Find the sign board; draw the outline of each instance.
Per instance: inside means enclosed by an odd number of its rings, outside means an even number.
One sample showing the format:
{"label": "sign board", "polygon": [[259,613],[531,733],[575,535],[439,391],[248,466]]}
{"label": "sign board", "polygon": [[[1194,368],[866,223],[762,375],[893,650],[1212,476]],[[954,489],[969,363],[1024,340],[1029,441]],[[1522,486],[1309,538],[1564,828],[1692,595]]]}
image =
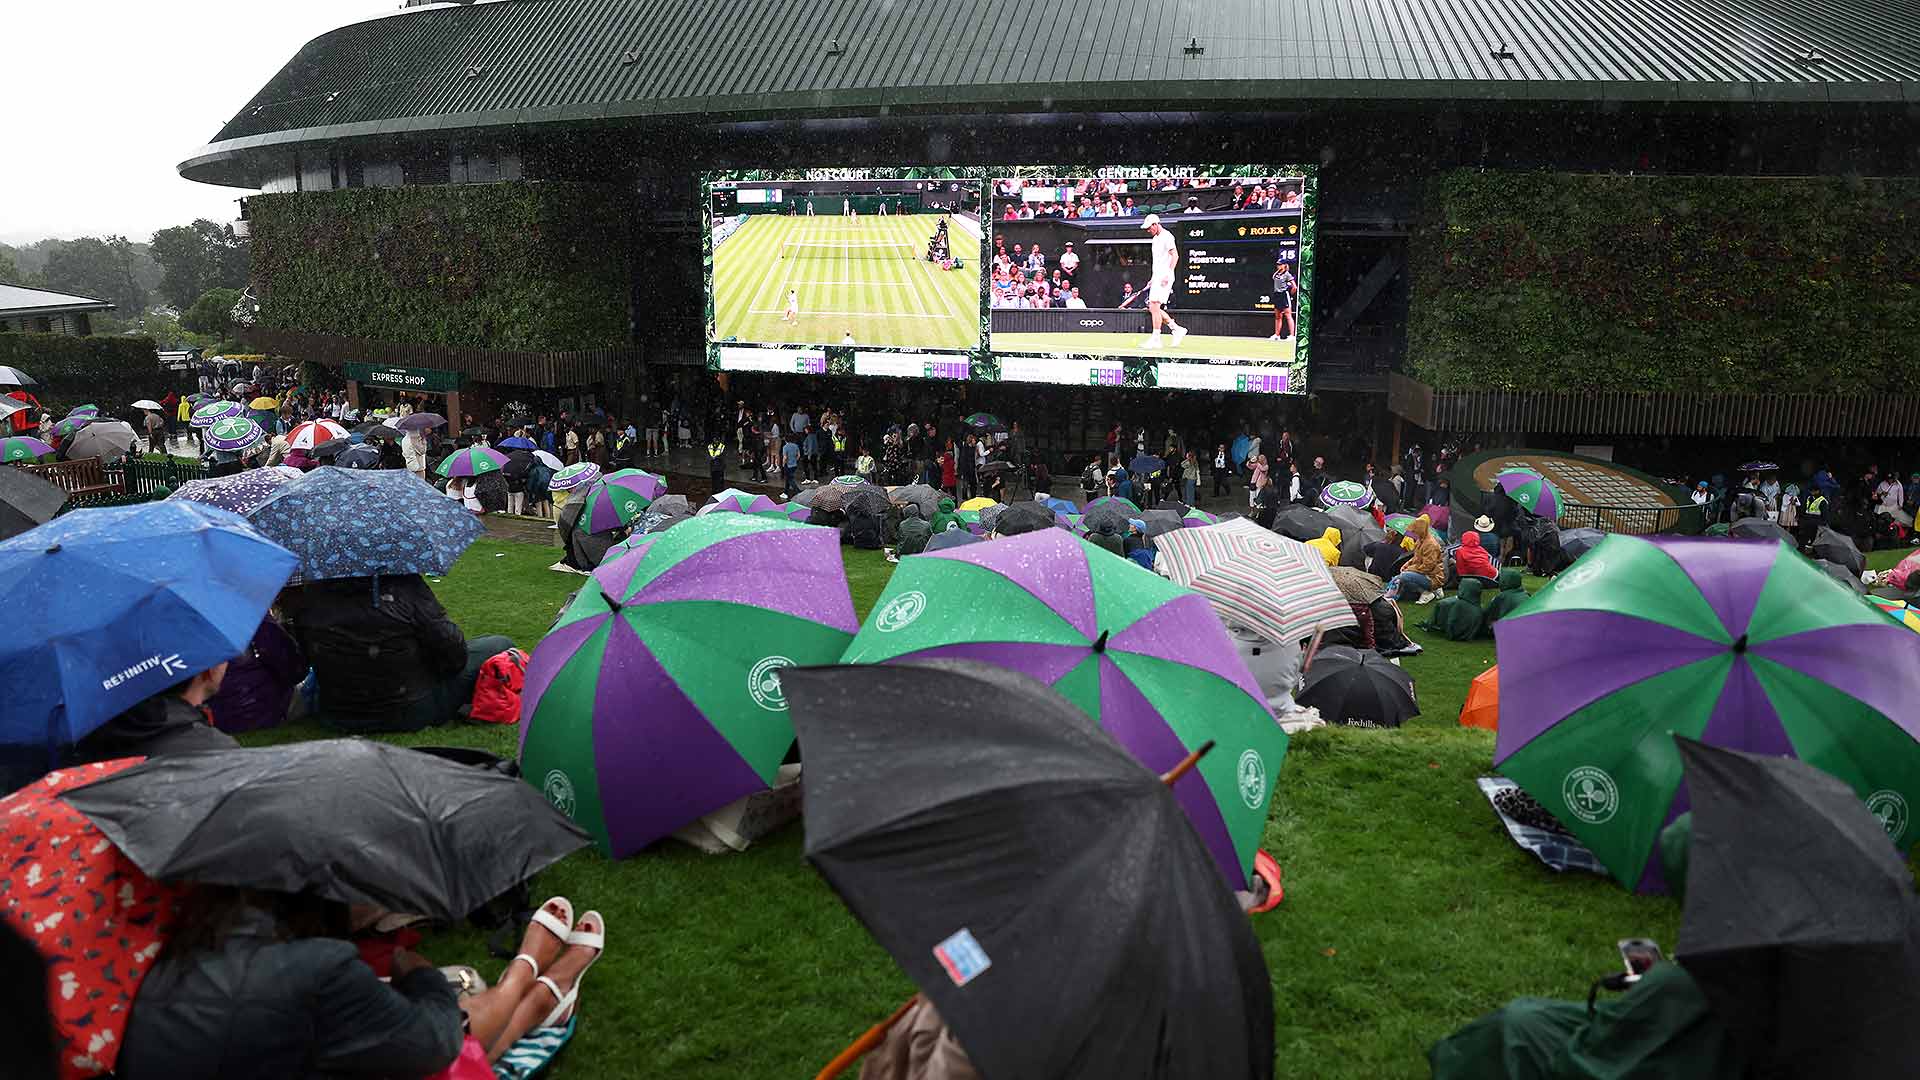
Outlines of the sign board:
{"label": "sign board", "polygon": [[442,393],[459,390],[463,376],[458,372],[439,369],[390,366],[350,362],[344,365],[345,378],[370,386],[406,391]]}

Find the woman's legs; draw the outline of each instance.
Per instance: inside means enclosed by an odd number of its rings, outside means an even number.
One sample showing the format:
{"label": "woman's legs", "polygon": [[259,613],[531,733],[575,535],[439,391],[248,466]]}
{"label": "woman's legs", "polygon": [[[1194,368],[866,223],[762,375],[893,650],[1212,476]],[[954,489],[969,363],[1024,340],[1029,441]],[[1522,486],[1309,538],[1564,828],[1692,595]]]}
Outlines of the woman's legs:
{"label": "woman's legs", "polygon": [[[520,952],[533,958],[541,967],[537,974],[523,961],[512,961],[493,986],[463,1003],[470,1034],[485,1047],[491,1048],[508,1028],[523,1000],[529,997],[529,991],[539,986],[536,979],[557,961],[565,948],[563,940],[538,923],[528,925],[521,942]],[[545,909],[557,918],[564,918],[567,912],[550,900]],[[543,993],[531,997],[538,998],[547,996]]]}
{"label": "woman's legs", "polygon": [[[522,1037],[542,1024],[558,1003],[553,991],[543,984],[533,983],[536,989],[523,995],[501,1031],[489,1042],[475,1028],[474,1037],[487,1045],[489,1062],[495,1060]],[[579,977],[600,951],[583,945],[567,946],[543,973],[559,986],[562,994],[572,989]],[[605,926],[593,924],[584,916],[576,925],[578,930],[604,934]]]}

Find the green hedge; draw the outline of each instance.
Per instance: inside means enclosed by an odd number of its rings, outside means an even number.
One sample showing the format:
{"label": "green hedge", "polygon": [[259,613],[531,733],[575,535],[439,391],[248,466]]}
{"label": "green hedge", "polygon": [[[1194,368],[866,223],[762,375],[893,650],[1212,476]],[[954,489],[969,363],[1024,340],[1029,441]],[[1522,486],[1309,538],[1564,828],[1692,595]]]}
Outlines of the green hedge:
{"label": "green hedge", "polygon": [[1695,391],[1700,392],[1909,392],[1920,375],[1920,181],[1843,179],[1660,178],[1458,171],[1433,179],[1410,251],[1412,291],[1408,338],[1408,372],[1442,389]]}
{"label": "green hedge", "polygon": [[511,183],[486,185],[407,187],[256,196],[248,200],[253,252],[253,280],[260,294],[262,327],[416,343],[550,351],[628,345],[631,207],[619,189],[587,184]]}
{"label": "green hedge", "polygon": [[91,403],[116,416],[125,417],[132,412],[127,407],[133,400],[164,397],[168,389],[181,390],[192,376],[160,370],[154,339],[136,336],[79,336],[31,333],[0,333],[0,365],[17,367],[39,381],[26,389],[57,417],[76,405]]}

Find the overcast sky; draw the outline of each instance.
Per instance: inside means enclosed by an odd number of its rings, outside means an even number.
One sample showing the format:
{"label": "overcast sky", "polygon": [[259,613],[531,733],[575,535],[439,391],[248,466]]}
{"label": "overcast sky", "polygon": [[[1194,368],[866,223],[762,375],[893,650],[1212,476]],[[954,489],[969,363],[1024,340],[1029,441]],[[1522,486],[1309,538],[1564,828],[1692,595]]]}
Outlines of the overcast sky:
{"label": "overcast sky", "polygon": [[174,168],[210,139],[307,41],[334,27],[399,8],[398,0],[106,0],[92,3],[8,0],[4,76],[11,130],[0,153],[0,242],[16,244],[42,238],[120,233],[144,242],[154,230],[203,217],[225,222],[237,216],[234,200],[248,192],[185,181]]}

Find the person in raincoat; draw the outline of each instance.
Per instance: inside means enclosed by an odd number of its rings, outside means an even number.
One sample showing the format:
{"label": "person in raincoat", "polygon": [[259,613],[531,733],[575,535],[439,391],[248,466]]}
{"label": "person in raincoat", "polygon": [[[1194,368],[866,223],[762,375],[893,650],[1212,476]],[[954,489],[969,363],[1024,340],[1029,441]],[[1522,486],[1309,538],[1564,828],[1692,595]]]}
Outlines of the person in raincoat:
{"label": "person in raincoat", "polygon": [[244,651],[231,662],[217,693],[205,704],[215,727],[230,734],[276,727],[285,722],[294,690],[309,670],[306,658],[294,641],[269,612]]}
{"label": "person in raincoat", "polygon": [[1124,539],[1120,534],[1114,521],[1108,517],[1102,517],[1094,530],[1088,534],[1087,539],[1102,548],[1124,558],[1126,554]]}
{"label": "person in raincoat", "polygon": [[917,504],[908,501],[902,508],[902,517],[897,530],[898,540],[895,553],[900,556],[914,555],[923,552],[932,535],[931,524],[922,517],[921,510]]}
{"label": "person in raincoat", "polygon": [[135,756],[155,757],[206,750],[230,749],[239,745],[231,736],[215,728],[206,704],[219,692],[230,666],[225,660],[141,702],[115,716],[70,747],[65,756],[66,764],[75,765]]}
{"label": "person in raincoat", "polygon": [[1339,529],[1330,527],[1325,530],[1320,538],[1308,542],[1308,545],[1321,555],[1330,568],[1340,565],[1340,548],[1342,537]]}
{"label": "person in raincoat", "polygon": [[1396,575],[1387,582],[1386,591],[1387,597],[1399,601],[1406,590],[1411,589],[1418,603],[1427,603],[1438,595],[1437,584],[1444,580],[1444,551],[1433,535],[1433,526],[1428,516],[1422,515],[1409,524],[1406,538],[1414,542],[1413,552]]}
{"label": "person in raincoat", "polygon": [[1482,597],[1487,584],[1479,578],[1468,576],[1461,579],[1456,596],[1444,599],[1437,604],[1422,629],[1442,633],[1452,641],[1470,641],[1482,635],[1485,625],[1485,613],[1482,607]]}
{"label": "person in raincoat", "polygon": [[937,511],[929,524],[933,533],[941,533],[955,528],[964,529],[965,525],[957,515],[955,500],[949,496],[939,499]]}
{"label": "person in raincoat", "polygon": [[1463,535],[1460,546],[1454,551],[1454,570],[1460,578],[1479,577],[1491,582],[1496,579],[1498,574],[1491,555],[1483,544],[1481,532],[1471,531]]}
{"label": "person in raincoat", "polygon": [[1531,597],[1525,588],[1523,574],[1519,567],[1507,567],[1500,572],[1497,585],[1499,592],[1485,608],[1486,635],[1491,636],[1493,624],[1525,603]]}

